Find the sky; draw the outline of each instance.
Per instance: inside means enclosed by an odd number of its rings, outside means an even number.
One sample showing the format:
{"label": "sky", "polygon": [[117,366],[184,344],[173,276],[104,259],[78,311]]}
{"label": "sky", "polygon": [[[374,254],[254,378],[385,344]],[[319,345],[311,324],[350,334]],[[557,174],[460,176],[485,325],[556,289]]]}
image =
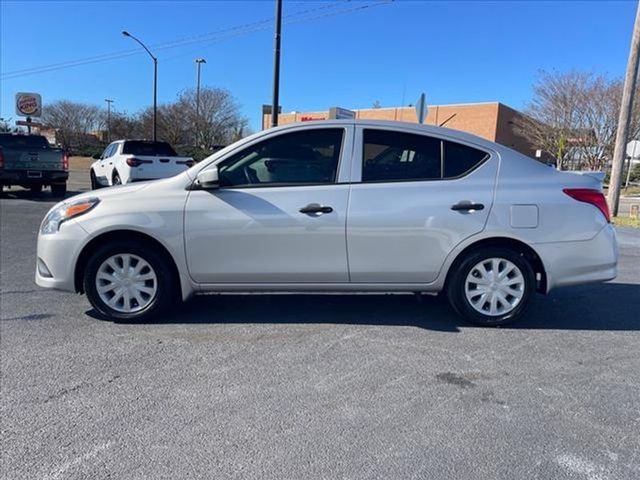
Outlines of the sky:
{"label": "sky", "polygon": [[[280,103],[284,112],[326,110],[332,106],[369,109],[376,100],[384,107],[412,104],[425,91],[428,105],[498,101],[521,110],[531,99],[532,86],[540,70],[563,72],[574,69],[620,77],[624,76],[636,7],[635,1],[475,1],[363,0],[305,1],[283,0],[283,17]],[[126,29],[146,43],[158,58],[158,103],[174,101],[181,90],[196,86],[195,58],[204,57],[201,85],[226,88],[234,96],[253,131],[261,129],[261,105],[271,103],[273,74],[274,0],[240,1],[20,1],[0,0],[0,117],[15,120],[14,96],[17,91],[40,92],[45,103],[63,99],[105,106],[104,98],[114,99],[115,110],[134,113],[152,104],[153,64],[144,50],[120,32]],[[108,59],[29,75],[19,71],[85,59],[95,60],[103,54]]]}

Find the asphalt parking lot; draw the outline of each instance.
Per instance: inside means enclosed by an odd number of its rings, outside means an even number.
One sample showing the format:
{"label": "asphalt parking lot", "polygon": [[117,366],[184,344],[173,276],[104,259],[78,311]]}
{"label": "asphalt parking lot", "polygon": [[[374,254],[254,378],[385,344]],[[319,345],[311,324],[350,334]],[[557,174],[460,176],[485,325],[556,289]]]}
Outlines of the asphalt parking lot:
{"label": "asphalt parking lot", "polygon": [[[208,296],[195,299],[174,314],[155,324],[118,324],[95,319],[85,297],[40,289],[33,282],[37,230],[44,213],[55,203],[47,193],[36,199],[14,190],[0,199],[0,369],[1,475],[8,479],[196,478],[279,479],[333,478],[470,479],[573,479],[602,480],[640,478],[640,230],[618,229],[621,254],[619,277],[612,283],[567,288],[536,299],[525,320],[510,328],[482,329],[461,322],[438,298],[403,295],[328,295]],[[86,189],[85,176],[74,172],[69,187],[73,192]]]}

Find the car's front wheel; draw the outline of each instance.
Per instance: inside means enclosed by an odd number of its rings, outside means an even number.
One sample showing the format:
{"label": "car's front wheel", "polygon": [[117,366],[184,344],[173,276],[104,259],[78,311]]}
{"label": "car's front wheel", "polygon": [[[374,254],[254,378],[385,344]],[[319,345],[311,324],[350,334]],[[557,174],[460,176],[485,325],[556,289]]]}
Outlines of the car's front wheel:
{"label": "car's front wheel", "polygon": [[532,267],[524,256],[517,252],[506,248],[492,247],[471,252],[456,267],[448,283],[447,294],[452,307],[462,316],[473,323],[484,326],[499,326],[515,321],[523,315],[535,291],[535,277]]}
{"label": "car's front wheel", "polygon": [[96,190],[102,187],[97,180],[94,170],[92,169],[90,172],[90,180],[91,190]]}
{"label": "car's front wheel", "polygon": [[99,248],[88,261],[84,277],[84,289],[91,304],[101,317],[113,320],[137,321],[148,320],[171,308],[178,293],[176,287],[172,270],[166,259],[152,250],[133,242],[119,241]]}

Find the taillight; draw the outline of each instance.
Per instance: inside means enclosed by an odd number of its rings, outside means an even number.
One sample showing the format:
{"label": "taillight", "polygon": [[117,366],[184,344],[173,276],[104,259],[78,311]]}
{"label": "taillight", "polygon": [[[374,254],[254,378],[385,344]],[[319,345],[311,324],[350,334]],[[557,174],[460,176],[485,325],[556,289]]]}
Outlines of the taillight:
{"label": "taillight", "polygon": [[2,149],[0,147],[0,168],[4,168],[4,162],[5,164],[4,155]]}
{"label": "taillight", "polygon": [[607,222],[611,223],[610,215],[606,199],[602,192],[594,189],[578,188],[565,188],[563,192],[574,199],[583,202],[591,204],[598,208],[606,218]]}
{"label": "taillight", "polygon": [[68,171],[69,169],[69,156],[65,153],[63,156],[63,170]]}
{"label": "taillight", "polygon": [[148,163],[152,163],[152,161],[150,160],[144,160],[133,157],[126,159],[126,162],[128,166],[133,167],[137,167],[141,165],[142,164]]}

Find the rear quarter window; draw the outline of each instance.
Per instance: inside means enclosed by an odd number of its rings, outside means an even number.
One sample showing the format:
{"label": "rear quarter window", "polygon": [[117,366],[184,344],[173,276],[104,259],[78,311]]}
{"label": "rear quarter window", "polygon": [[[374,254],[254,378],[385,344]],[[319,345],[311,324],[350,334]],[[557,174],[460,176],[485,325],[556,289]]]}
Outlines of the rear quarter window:
{"label": "rear quarter window", "polygon": [[482,164],[489,156],[486,152],[464,145],[448,141],[444,141],[444,146],[443,151],[444,157],[443,161],[444,169],[444,178],[454,178],[462,176],[473,170]]}

